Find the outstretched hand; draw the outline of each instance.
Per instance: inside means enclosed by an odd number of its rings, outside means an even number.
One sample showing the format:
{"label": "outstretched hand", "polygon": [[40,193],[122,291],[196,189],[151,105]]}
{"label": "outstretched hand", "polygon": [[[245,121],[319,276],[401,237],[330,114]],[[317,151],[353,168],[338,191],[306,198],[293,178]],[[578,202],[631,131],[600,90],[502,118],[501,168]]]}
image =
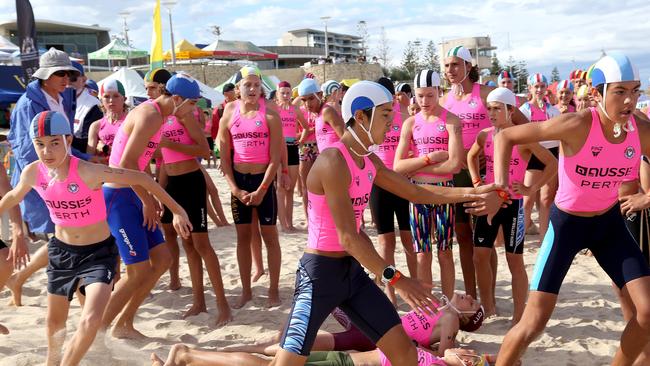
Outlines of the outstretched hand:
{"label": "outstretched hand", "polygon": [[643,193],[638,193],[630,195],[624,196],[619,198],[620,206],[622,215],[626,216],[634,212],[637,212],[649,207],[650,207],[650,197]]}
{"label": "outstretched hand", "polygon": [[422,314],[426,314],[433,317],[438,311],[433,302],[440,303],[440,300],[432,294],[433,285],[434,284],[412,279],[403,275],[401,277],[393,286],[401,298],[414,310]]}

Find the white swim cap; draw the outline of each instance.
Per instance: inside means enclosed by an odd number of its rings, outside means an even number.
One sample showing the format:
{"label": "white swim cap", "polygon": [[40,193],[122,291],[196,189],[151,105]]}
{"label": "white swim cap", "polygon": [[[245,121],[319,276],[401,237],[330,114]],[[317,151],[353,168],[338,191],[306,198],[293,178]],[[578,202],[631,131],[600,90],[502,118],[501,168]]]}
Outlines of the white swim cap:
{"label": "white swim cap", "polygon": [[514,93],[510,89],[502,87],[498,87],[490,92],[487,97],[486,100],[487,103],[494,102],[498,102],[502,103],[516,107],[516,98]]}
{"label": "white swim cap", "polygon": [[608,55],[602,58],[595,64],[591,74],[592,83],[593,87],[614,82],[639,81],[640,79],[638,70],[627,56],[619,52],[610,52]]}
{"label": "white swim cap", "polygon": [[432,70],[425,69],[419,72],[415,77],[414,82],[415,88],[438,87],[440,86],[440,77],[438,73]]}
{"label": "white swim cap", "polygon": [[349,88],[342,100],[342,117],[345,122],[349,121],[354,115],[356,111],[370,109],[386,103],[392,103],[393,97],[385,87],[375,82],[363,80],[356,83]]}

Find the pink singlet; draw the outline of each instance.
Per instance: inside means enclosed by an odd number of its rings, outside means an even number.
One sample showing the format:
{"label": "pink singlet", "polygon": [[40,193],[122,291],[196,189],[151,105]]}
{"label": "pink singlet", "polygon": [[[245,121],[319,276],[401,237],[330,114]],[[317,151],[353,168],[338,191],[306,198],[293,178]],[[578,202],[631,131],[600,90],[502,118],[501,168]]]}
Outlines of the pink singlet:
{"label": "pink singlet", "polygon": [[[512,183],[515,182],[523,183],[528,162],[521,157],[518,146],[514,146],[512,149],[512,153],[509,168],[509,180],[510,194],[513,199],[518,199],[523,198],[523,195],[514,192],[512,188]],[[486,130],[487,134],[484,147],[484,152],[486,160],[486,166],[485,183],[489,184],[494,182],[494,126]]]}
{"label": "pink singlet", "polygon": [[[555,109],[548,103],[544,101],[544,109],[541,109],[536,105],[527,101],[520,109],[529,110],[523,114],[529,114],[530,118],[530,122],[544,122],[555,116],[556,112],[550,112]],[[559,146],[559,141],[541,141],[539,144],[548,149],[553,148]]]}
{"label": "pink singlet", "polygon": [[[308,191],[308,248],[315,249],[322,251],[346,251],[340,244],[340,243],[333,218],[327,203],[325,195],[319,195]],[[339,141],[333,144],[331,148],[337,148],[345,159],[350,173],[351,179],[348,190],[350,199],[354,210],[357,232],[360,226],[361,216],[369,200],[370,193],[375,176],[376,171],[374,166],[368,157],[364,157],[364,168],[359,168],[351,157],[350,153],[345,145]]]}
{"label": "pink singlet", "polygon": [[[427,351],[424,350],[418,347],[417,349],[418,355],[418,366],[447,366],[447,364],[440,358]],[[380,355],[380,361],[382,366],[391,366],[390,361],[386,357],[381,350],[377,349]]]}
{"label": "pink singlet", "polygon": [[[162,128],[162,135],[171,141],[185,145],[194,145],[195,141],[190,136],[184,125],[179,122],[176,116],[168,116]],[[196,158],[195,156],[189,155],[172,149],[162,148],[161,151],[164,163],[169,164],[181,161],[191,160]]]}
{"label": "pink singlet", "polygon": [[474,82],[471,95],[468,101],[458,100],[451,94],[446,98],[445,108],[460,118],[462,125],[462,134],[463,146],[465,150],[469,150],[474,143],[479,132],[491,126],[486,107],[482,100],[480,90],[480,84]]}
{"label": "pink singlet", "polygon": [[79,159],[71,155],[68,173],[64,181],[52,180],[48,172],[48,168],[42,163],[38,162],[38,174],[34,188],[44,201],[49,211],[51,220],[55,225],[63,227],[81,227],[91,225],[106,220],[107,214],[102,188],[91,190],[81,178],[78,173]]}
{"label": "pink singlet", "polygon": [[[109,160],[109,165],[116,167],[120,166],[122,156],[130,136],[124,131],[124,124],[122,124],[115,136]],[[161,137],[162,124],[161,128],[151,137],[138,161],[138,167],[140,171],[143,171],[152,158],[155,151],[158,147]],[[147,100],[142,104],[150,104],[162,115],[159,105],[153,100]]]}
{"label": "pink singlet", "polygon": [[279,113],[282,125],[283,135],[284,138],[287,143],[295,142],[297,133],[297,127],[296,129],[297,121],[296,114],[294,105],[289,107],[291,108],[286,109],[281,106],[278,106]]}
{"label": "pink singlet", "polygon": [[327,148],[332,147],[334,143],[338,142],[340,139],[336,133],[333,127],[324,121],[323,115],[323,111],[325,108],[324,104],[321,110],[315,120],[315,126],[316,138],[317,146],[320,152],[324,151]]}
{"label": "pink singlet", "polygon": [[113,123],[111,123],[107,117],[103,117],[100,121],[100,126],[98,134],[100,140],[103,144],[107,146],[112,147],[115,136],[123,122],[124,118],[118,120]]}
{"label": "pink singlet", "polygon": [[[449,135],[446,126],[446,122],[448,111],[443,109],[435,121],[431,122],[427,121],[421,111],[415,115],[412,130],[412,144],[414,147],[414,157],[422,157],[431,152],[443,150],[448,152]],[[421,173],[417,172],[416,176],[440,177],[446,180],[451,180],[454,176],[450,174],[441,176],[428,173]]]}
{"label": "pink singlet", "polygon": [[598,212],[610,207],[618,200],[618,190],[622,183],[637,179],[639,175],[641,148],[636,121],[632,115],[631,119],[635,132],[627,132],[624,142],[615,144],[608,142],[603,133],[598,112],[592,106],[592,124],[587,138],[581,150],[571,157],[566,157],[560,153],[558,170],[559,186],[555,200],[556,205],[563,210],[578,212]]}
{"label": "pink singlet", "polygon": [[233,158],[233,163],[252,163],[267,164],[270,160],[270,135],[267,121],[266,120],[266,105],[264,99],[260,99],[258,103],[259,108],[254,117],[248,119],[242,115],[240,109],[242,105],[239,100],[235,101],[236,105],[229,128],[232,140]]}
{"label": "pink singlet", "polygon": [[393,104],[393,114],[394,112],[393,123],[386,134],[383,142],[375,153],[389,169],[393,169],[394,160],[400,137],[402,125],[403,123],[399,101]]}
{"label": "pink singlet", "polygon": [[426,314],[421,315],[414,311],[409,312],[402,316],[401,319],[402,325],[408,337],[416,342],[423,347],[429,347],[431,344],[431,337],[437,323],[437,322],[443,313],[440,309],[433,318]]}
{"label": "pink singlet", "polygon": [[[300,107],[301,111],[302,112],[307,123],[308,128],[313,129],[315,129],[316,119],[316,115],[307,110],[304,106]],[[305,139],[304,143],[312,143],[316,141],[316,137],[315,132],[310,133]]]}

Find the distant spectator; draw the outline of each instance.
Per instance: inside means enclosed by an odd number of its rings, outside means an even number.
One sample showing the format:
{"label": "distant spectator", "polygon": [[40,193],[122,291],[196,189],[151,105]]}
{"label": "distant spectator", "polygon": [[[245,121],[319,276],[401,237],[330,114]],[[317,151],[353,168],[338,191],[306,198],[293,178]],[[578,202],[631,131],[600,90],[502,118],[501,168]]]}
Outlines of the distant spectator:
{"label": "distant spectator", "polygon": [[[16,162],[15,169],[10,180],[14,186],[18,183],[22,170],[30,163],[38,159],[29,133],[29,127],[34,116],[43,111],[50,110],[58,112],[65,116],[69,122],[72,130],[76,105],[74,89],[68,88],[70,76],[78,76],[79,72],[71,63],[67,54],[52,47],[40,57],[40,67],[32,76],[37,79],[28,84],[25,92],[18,101],[11,115],[11,125],[8,137]],[[33,189],[27,195],[20,205],[23,218],[29,226],[31,232],[38,233],[54,233],[54,226],[49,217],[48,210],[44,202]],[[73,148],[72,153],[76,156],[88,161],[89,156]]]}
{"label": "distant spectator", "polygon": [[86,83],[86,87],[91,95],[95,97],[98,97],[99,92],[99,88],[97,84],[94,80],[90,79],[87,79]]}
{"label": "distant spectator", "polygon": [[74,120],[73,139],[72,146],[80,151],[85,152],[88,145],[88,132],[91,124],[103,117],[103,113],[100,107],[101,104],[98,98],[92,95],[86,87],[87,78],[82,65],[72,60],[72,65],[79,71],[79,75],[71,75],[69,78],[69,86],[75,90],[76,94],[76,108]]}
{"label": "distant spectator", "polygon": [[213,109],[212,115],[211,136],[213,141],[217,138],[217,134],[219,129],[219,123],[224,111],[226,104],[227,104],[237,99],[236,98],[235,85],[231,83],[228,83],[223,86],[222,93],[224,95],[225,99],[221,104]]}

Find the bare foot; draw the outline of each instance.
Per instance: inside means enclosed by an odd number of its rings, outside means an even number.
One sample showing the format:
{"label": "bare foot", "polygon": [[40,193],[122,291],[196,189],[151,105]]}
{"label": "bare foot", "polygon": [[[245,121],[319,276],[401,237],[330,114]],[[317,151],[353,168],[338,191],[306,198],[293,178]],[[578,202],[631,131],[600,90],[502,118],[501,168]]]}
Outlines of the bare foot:
{"label": "bare foot", "polygon": [[152,361],[152,366],[162,366],[164,365],[164,361],[158,356],[154,353],[153,352],[150,356],[150,360]]}
{"label": "bare foot", "polygon": [[260,271],[262,272],[257,272],[253,275],[252,280],[253,283],[257,282],[260,278],[266,274],[264,271]]}
{"label": "bare foot", "polygon": [[12,298],[9,302],[9,305],[17,306],[18,307],[22,306],[22,300],[21,302],[22,294],[22,283],[19,285],[17,282],[17,274],[15,273],[6,281],[6,287],[10,290],[12,294]]}
{"label": "bare foot", "polygon": [[121,339],[126,339],[141,340],[149,338],[132,327],[125,326],[115,325],[113,329],[111,334],[114,338]]}
{"label": "bare foot", "polygon": [[180,289],[181,287],[182,286],[179,278],[175,279],[170,280],[170,282],[169,287],[171,291],[175,291]]}
{"label": "bare foot", "polygon": [[233,305],[232,306],[233,309],[238,309],[242,308],[245,304],[251,300],[252,300],[252,294],[242,294],[239,298],[237,302]]}
{"label": "bare foot", "polygon": [[219,315],[216,320],[215,325],[216,327],[220,327],[223,326],[233,320],[230,309],[226,304],[226,306],[222,308],[220,306],[219,311]]}
{"label": "bare foot", "polygon": [[268,298],[267,307],[271,308],[272,307],[279,306],[281,303],[278,290],[273,291],[269,290],[268,294]]}
{"label": "bare foot", "polygon": [[201,304],[203,305],[193,305],[186,311],[182,317],[182,319],[186,319],[188,317],[197,315],[203,312],[207,312],[207,309],[205,304]]}
{"label": "bare foot", "polygon": [[9,334],[9,330],[4,326],[0,324],[0,334]]}

